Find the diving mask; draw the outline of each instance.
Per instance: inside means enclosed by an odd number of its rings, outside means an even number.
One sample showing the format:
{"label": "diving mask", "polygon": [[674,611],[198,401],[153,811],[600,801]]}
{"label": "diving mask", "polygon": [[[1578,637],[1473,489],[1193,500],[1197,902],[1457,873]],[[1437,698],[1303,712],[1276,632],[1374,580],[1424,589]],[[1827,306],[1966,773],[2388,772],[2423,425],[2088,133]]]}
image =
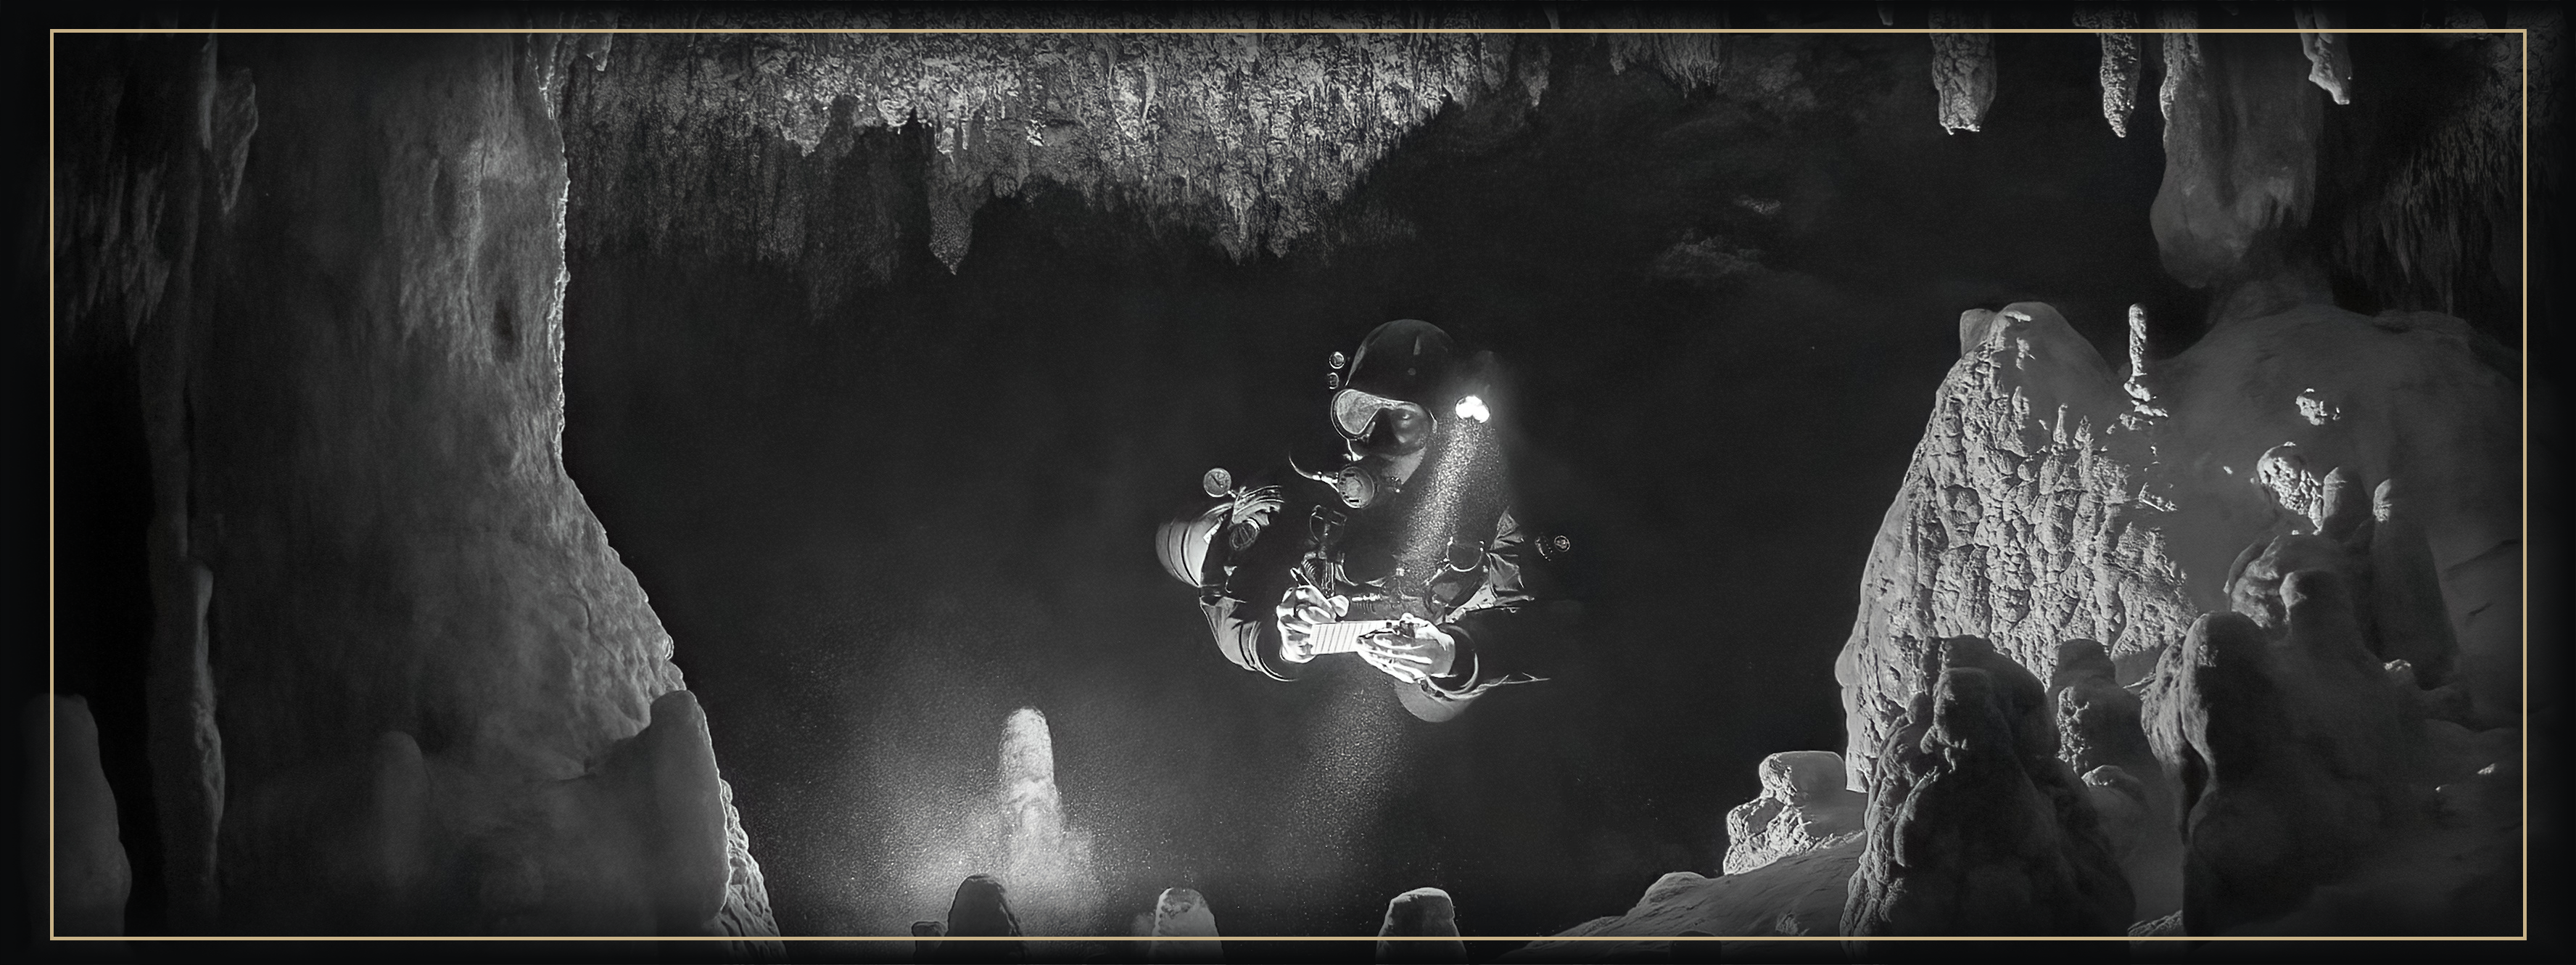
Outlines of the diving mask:
{"label": "diving mask", "polygon": [[1384,397],[1353,388],[1342,388],[1333,395],[1330,402],[1330,413],[1335,427],[1347,439],[1358,441],[1366,438],[1372,425],[1381,413],[1393,410],[1416,416],[1427,425],[1436,427],[1436,422],[1427,410],[1417,404]]}

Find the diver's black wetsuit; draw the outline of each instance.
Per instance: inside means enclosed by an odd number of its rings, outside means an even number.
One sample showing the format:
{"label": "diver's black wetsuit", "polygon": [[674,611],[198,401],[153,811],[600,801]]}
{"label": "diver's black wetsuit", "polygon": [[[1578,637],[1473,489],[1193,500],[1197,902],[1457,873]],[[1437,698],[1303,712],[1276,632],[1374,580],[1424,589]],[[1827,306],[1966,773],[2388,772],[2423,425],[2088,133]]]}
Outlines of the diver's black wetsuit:
{"label": "diver's black wetsuit", "polygon": [[1408,710],[1427,720],[1446,720],[1474,698],[1500,685],[1540,681],[1556,674],[1573,637],[1578,607],[1565,597],[1552,569],[1570,547],[1561,537],[1532,538],[1508,509],[1500,448],[1490,429],[1462,420],[1435,440],[1403,488],[1364,510],[1346,510],[1335,501],[1313,503],[1312,487],[1298,487],[1300,499],[1232,563],[1226,584],[1203,595],[1201,603],[1220,650],[1232,663],[1280,680],[1294,679],[1301,665],[1285,659],[1276,607],[1299,581],[1351,600],[1350,620],[1390,619],[1407,614],[1433,622],[1459,646],[1451,674],[1417,684],[1397,684]]}

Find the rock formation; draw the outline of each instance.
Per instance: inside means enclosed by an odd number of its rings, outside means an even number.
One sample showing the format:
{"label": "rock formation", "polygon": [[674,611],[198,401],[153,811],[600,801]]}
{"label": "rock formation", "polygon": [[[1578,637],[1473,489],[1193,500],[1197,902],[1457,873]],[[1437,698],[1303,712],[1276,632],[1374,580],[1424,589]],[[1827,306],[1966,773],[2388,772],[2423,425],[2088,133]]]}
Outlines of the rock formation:
{"label": "rock formation", "polygon": [[1156,940],[1147,944],[1146,960],[1158,962],[1212,963],[1224,961],[1223,942],[1214,940],[1220,934],[1213,915],[1204,897],[1194,889],[1172,888],[1166,890],[1158,897],[1150,933]]}
{"label": "rock formation", "polygon": [[[2549,4],[2512,4],[2500,25],[2472,6],[2452,4],[2437,27],[2526,27],[2529,55],[2513,34],[2453,33],[2398,37],[2347,32],[2332,50],[2378,59],[2364,66],[2372,77],[2408,86],[2404,94],[2363,84],[2347,105],[2332,108],[2336,120],[2321,148],[2338,162],[2323,172],[2345,199],[2330,213],[2319,209],[2323,248],[2340,270],[2340,280],[2384,306],[2426,309],[2464,318],[2501,340],[2519,340],[2522,210],[2526,173],[2534,199],[2553,191],[2556,152],[2532,152],[2527,165],[2520,160],[2526,114],[2533,143],[2546,143],[2556,123],[2556,58],[2564,48],[2562,10]],[[2534,208],[2532,243],[2543,246],[2548,215]],[[2541,298],[2546,283],[2535,277],[2533,298]],[[2427,75],[2445,78],[2446,83],[2422,84]],[[2534,317],[2547,317],[2536,301]]]}
{"label": "rock formation", "polygon": [[1379,933],[1375,960],[1382,963],[1462,963],[1468,960],[1460,935],[1454,902],[1447,892],[1439,888],[1425,887],[1405,892],[1390,899]]}
{"label": "rock formation", "polygon": [[2180,638],[2194,611],[2156,523],[2163,513],[2144,471],[2152,460],[2148,429],[2097,352],[2049,305],[2021,302],[1997,312],[1975,310],[1961,316],[1962,357],[1940,386],[1930,423],[1864,569],[1860,611],[1835,668],[1847,711],[1845,759],[1854,789],[1868,786],[1881,748],[1913,695],[1929,691],[1934,661],[1933,640],[1977,635],[2035,673],[2049,673],[2060,641],[2078,637],[2103,641],[2115,662],[2143,667],[2150,654]]}
{"label": "rock formation", "polygon": [[2174,826],[2173,795],[2143,728],[2141,698],[2118,683],[2116,669],[2097,642],[2076,639],[2061,645],[2048,689],[2060,741],[2059,756],[2082,781],[2112,851],[2129,883],[2136,902],[2135,919],[2156,918],[2179,908],[2181,899],[2181,842]]}
{"label": "rock formation", "polygon": [[[156,506],[147,550],[156,624],[150,664],[151,754],[172,930],[304,934],[323,921],[419,932],[702,932],[720,918],[742,934],[773,934],[742,834],[727,808],[694,702],[656,703],[683,688],[669,638],[559,463],[565,166],[548,79],[562,74],[578,46],[554,36],[133,36],[67,40],[59,263],[65,266],[64,343],[133,340]],[[601,865],[661,870],[588,896],[559,862],[619,836],[574,838],[580,814],[650,800],[651,826],[690,834],[633,836]],[[631,737],[660,748],[666,729],[694,764],[644,750],[655,791],[608,792],[623,764],[582,777]]]}
{"label": "rock formation", "polygon": [[1005,722],[996,771],[1002,869],[1000,877],[1016,890],[1018,915],[1040,934],[1077,934],[1092,927],[1101,905],[1099,882],[1091,864],[1089,837],[1069,824],[1056,782],[1053,743],[1044,714],[1032,707],[1015,710]]}
{"label": "rock formation", "polygon": [[101,767],[97,727],[83,698],[43,696],[31,701],[23,717],[29,772],[26,776],[25,893],[30,900],[29,919],[34,935],[110,936],[126,934],[127,903],[133,882],[127,853],[120,837],[115,795]]}
{"label": "rock formation", "polygon": [[[1235,257],[1281,250],[1320,227],[1330,209],[1395,142],[1447,104],[1500,96],[1531,103],[1545,87],[1546,57],[1523,53],[1508,35],[1026,34],[629,35],[605,53],[610,82],[570,76],[571,121],[619,139],[644,138],[614,169],[581,172],[582,207],[610,210],[682,199],[699,185],[731,181],[765,194],[757,256],[793,260],[811,241],[834,235],[854,247],[846,253],[890,273],[902,238],[892,205],[867,205],[885,221],[868,226],[828,223],[829,184],[783,184],[806,155],[848,156],[862,132],[923,125],[937,156],[919,193],[931,211],[930,249],[952,271],[967,254],[976,210],[1039,183],[1077,190],[1099,201],[1143,204],[1205,228]],[[1214,14],[1246,26],[1334,26],[1345,19],[1313,12]],[[641,217],[656,247],[695,244],[681,220]],[[884,14],[800,16],[792,26],[875,26]],[[1028,27],[1029,13],[992,11],[961,18]],[[1352,25],[1411,23],[1393,11]],[[1070,26],[1094,23],[1086,14],[1055,15]],[[880,182],[859,190],[898,189]]]}
{"label": "rock formation", "polygon": [[[2351,672],[2390,708],[2370,712],[2376,731],[2345,723],[2300,725],[2268,718],[2236,726],[2258,749],[2310,725],[2355,743],[2343,756],[2397,755],[2350,768],[2386,781],[2422,769],[2408,727],[2385,722],[2388,713],[2435,721],[2454,762],[2499,739],[2519,702],[2517,549],[2512,387],[2494,346],[2461,321],[2417,312],[2370,317],[2317,305],[2229,323],[2142,375],[2154,402],[2123,418],[2101,399],[2110,388],[2087,353],[2069,350],[2054,363],[2039,349],[2014,350],[2011,368],[1956,368],[1865,577],[1862,617],[1843,656],[1855,771],[1876,780],[1878,762],[1859,745],[1884,697],[1926,686],[1923,639],[1903,629],[1988,620],[2013,589],[2068,585],[2045,566],[1961,568],[1943,556],[1977,540],[1934,512],[1946,503],[2049,519],[1982,464],[2014,465],[1977,451],[2008,418],[1978,418],[1957,401],[1967,389],[2035,408],[2072,396],[2110,427],[2108,442],[2071,455],[2084,481],[2045,497],[2078,506],[2128,495],[2142,526],[2043,561],[2077,574],[2137,573],[2108,549],[2154,548],[2146,570],[2154,634],[2127,647],[2074,640],[2050,653],[2036,645],[2052,628],[2073,639],[2088,635],[2085,610],[2070,607],[2023,625],[2035,640],[2001,646],[2019,664],[2050,674],[2067,764],[2076,768],[2138,901],[2138,918],[2158,917],[2178,903],[2201,910],[2180,922],[2191,935],[2283,919],[2311,886],[2340,896],[2369,874],[2361,865],[2282,858],[2282,869],[2221,871],[2275,827],[2249,831],[2222,796],[2208,837],[2195,835],[2189,812],[2202,797],[2175,756],[2187,741],[2160,733],[2151,763],[2135,729],[2141,705],[2123,686],[2141,677],[2141,658],[2186,659],[2166,644],[2180,614],[2225,607],[2256,639],[2296,637],[2301,584],[2341,586],[2342,636],[2368,666]],[[2327,814],[2296,792],[2245,791],[2263,814]],[[2369,819],[2310,819],[2363,827],[2310,847],[2322,853],[2399,833]],[[2011,311],[1963,318],[1963,342],[1971,348],[1992,343]],[[2469,905],[2430,900],[2378,922],[2455,920]],[[2216,898],[2228,874],[2259,876],[2237,888],[2274,894],[2271,904]],[[2463,853],[2494,841],[2455,827],[2452,837],[2410,837]],[[2203,622],[2193,653],[2224,651],[2233,622],[2213,631]],[[2261,709],[2246,714],[2292,713],[2297,703],[2237,696]],[[2332,780],[2261,762],[2292,785]],[[2172,695],[2145,716],[2173,732]],[[2454,900],[2487,885],[2470,873],[2449,894]],[[2344,796],[2377,802],[2395,791],[2364,788]],[[2308,679],[2315,672],[2282,670],[2263,678]],[[1934,479],[1964,480],[1940,498]],[[2377,899],[2345,897],[2346,909]]]}
{"label": "rock formation", "polygon": [[[2164,519],[2164,533],[2200,612],[2237,608],[2232,592],[2277,596],[2278,580],[2301,568],[2321,567],[2370,584],[2368,610],[2358,617],[2373,640],[2370,651],[2413,662],[2427,685],[2457,684],[2473,705],[2476,725],[2510,724],[2521,707],[2519,402],[2510,353],[2460,320],[2430,313],[2392,312],[2373,317],[2318,305],[2224,324],[2152,371],[2161,404],[2173,414],[2159,429],[2159,490],[2181,509]],[[2230,581],[2241,567],[2251,578]]]}
{"label": "rock formation", "polygon": [[[913,923],[916,962],[1022,962],[1027,960],[1027,945],[1016,938],[1024,934],[1018,918],[1007,901],[1005,886],[990,875],[978,874],[969,876],[958,886],[945,922],[921,921]],[[959,938],[998,939],[974,941],[955,941]]]}
{"label": "rock formation", "polygon": [[785,946],[779,935],[761,866],[752,853],[748,834],[743,829],[730,783],[718,779],[726,841],[726,855],[729,870],[724,901],[716,924],[721,933],[735,938],[724,945],[727,956],[740,961],[787,961]]}
{"label": "rock formation", "polygon": [[1949,133],[1978,131],[1996,92],[1997,75],[1992,34],[1979,29],[1991,26],[1990,15],[1966,12],[1945,7],[1934,7],[1929,16],[1934,33],[1929,35],[1933,49],[1932,82],[1939,96],[1939,124]]}
{"label": "rock formation", "polygon": [[1979,639],[1953,638],[1940,641],[1936,689],[1918,697],[1882,750],[1881,767],[1872,773],[1866,843],[1840,923],[1844,935],[2121,935],[2130,921],[2135,899],[2101,831],[2085,787],[2058,756],[2057,728],[2041,685],[2029,672]]}
{"label": "rock formation", "polygon": [[2125,8],[2102,6],[2077,9],[2072,20],[2076,26],[2100,31],[2101,56],[2099,76],[2103,116],[2117,136],[2126,137],[2130,119],[2135,110],[2137,91],[2143,71],[2139,35],[2130,31],[2139,26],[2136,12]]}
{"label": "rock formation", "polygon": [[2488,901],[2510,887],[2510,865],[2490,860],[2511,838],[2519,817],[2483,796],[2509,785],[2496,769],[2515,755],[2519,737],[2507,729],[2478,735],[2456,724],[2428,721],[2417,682],[2401,661],[2383,662],[2370,648],[2364,607],[2352,595],[2349,576],[2332,567],[2294,569],[2278,582],[2277,599],[2242,595],[2251,611],[2206,615],[2182,647],[2165,655],[2147,696],[2149,733],[2178,792],[2185,848],[2182,926],[2187,934],[2266,933],[2404,934],[2469,926],[2511,930],[2510,915]]}
{"label": "rock formation", "polygon": [[[1526,127],[1526,114],[1545,97],[1551,72],[1567,62],[1604,57],[1612,71],[1650,70],[1686,93],[1715,87],[1774,108],[1814,109],[1820,102],[1800,65],[1813,58],[1813,39],[1789,34],[1626,33],[1559,36],[1490,33],[1048,34],[1047,27],[1097,28],[1097,14],[1022,10],[945,12],[940,26],[1031,28],[1032,33],[867,33],[919,23],[920,15],[896,12],[724,13],[683,22],[646,10],[578,19],[577,26],[852,29],[831,34],[628,34],[581,50],[595,68],[562,71],[565,134],[575,145],[573,244],[577,250],[628,244],[655,253],[824,273],[856,264],[850,278],[806,278],[818,311],[888,282],[923,253],[953,273],[972,250],[975,218],[988,205],[1069,190],[1093,205],[1138,210],[1207,238],[1236,260],[1407,230],[1374,211],[1339,205],[1387,153],[1446,111],[1459,111],[1494,140]],[[1266,29],[1703,28],[1726,14],[1603,6],[1544,12],[1501,8],[1445,11],[1429,22],[1400,10],[1209,10],[1171,17],[1173,25]],[[1935,42],[1944,126],[1972,130],[1996,92],[1991,36],[1964,13]]]}
{"label": "rock formation", "polygon": [[2335,104],[2350,104],[2353,75],[2350,50],[2344,34],[2337,30],[2344,18],[2340,10],[2329,4],[2304,3],[2293,5],[2293,18],[2302,31],[2299,35],[2301,50],[2311,65],[2307,79],[2329,95]]}
{"label": "rock formation", "polygon": [[[1728,937],[1811,937],[1837,934],[1849,883],[1864,845],[1858,837],[1852,837],[1742,873],[1708,877],[1692,872],[1670,872],[1652,884],[1627,913],[1593,920],[1560,933],[1567,937],[1639,936],[1637,942],[1591,941],[1538,941],[1500,957],[1504,961],[1595,961],[1662,948],[1670,937],[1695,932]],[[1807,957],[1824,947],[1812,942],[1729,941],[1718,949],[1719,957],[1751,952],[1751,960]],[[1694,944],[1686,953],[1694,959],[1706,959],[1706,950]]]}
{"label": "rock formation", "polygon": [[1861,833],[1864,822],[1864,796],[1849,789],[1840,755],[1828,751],[1798,751],[1773,754],[1762,761],[1757,771],[1763,790],[1758,797],[1727,812],[1728,848],[1721,866],[1726,875],[1742,874],[1781,859],[1832,845]]}
{"label": "rock formation", "polygon": [[[2163,100],[2166,168],[2150,218],[2166,272],[2195,288],[2214,288],[2219,296],[2217,311],[2250,314],[2297,302],[2330,300],[2316,256],[2299,238],[2315,205],[2318,145],[2323,135],[2322,93],[2306,82],[2308,70],[2297,39],[2279,34],[2166,34],[2166,77]],[[2229,308],[2230,300],[2255,299],[2247,308]]]}

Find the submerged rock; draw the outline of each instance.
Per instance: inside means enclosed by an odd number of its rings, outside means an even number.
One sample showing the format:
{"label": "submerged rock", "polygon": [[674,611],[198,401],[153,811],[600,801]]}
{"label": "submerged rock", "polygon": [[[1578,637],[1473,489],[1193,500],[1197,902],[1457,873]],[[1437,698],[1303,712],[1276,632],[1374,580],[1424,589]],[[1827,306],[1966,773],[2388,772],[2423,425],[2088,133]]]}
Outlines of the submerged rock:
{"label": "submerged rock", "polygon": [[1376,961],[1383,963],[1462,963],[1467,961],[1465,945],[1460,941],[1454,902],[1446,891],[1432,886],[1406,891],[1390,899],[1376,948]]}
{"label": "submerged rock", "polygon": [[1881,769],[1872,775],[1867,841],[1841,919],[1843,935],[2122,935],[2131,920],[2134,897],[2104,838],[2084,788],[2057,755],[2057,730],[2038,679],[1979,639],[1942,640],[1936,688],[1917,697],[1907,717],[1885,744]]}
{"label": "submerged rock", "polygon": [[2103,116],[2117,136],[2125,137],[2128,132],[2128,122],[2135,109],[2137,92],[2143,71],[2139,35],[2133,31],[2140,25],[2134,10],[2106,5],[2077,9],[2073,15],[2073,25],[2104,32],[2096,34],[2101,46],[2099,81]]}
{"label": "submerged rock", "polygon": [[[2331,300],[2313,254],[2299,238],[2316,201],[2318,144],[2324,133],[2319,96],[2305,81],[2308,66],[2297,38],[2268,34],[2195,33],[2164,35],[2166,78],[2162,91],[2165,171],[2148,217],[2167,273],[2195,288],[2217,288],[2222,299],[2246,283],[2288,283],[2291,287],[2263,296],[2274,300],[2269,307],[2309,300]],[[2220,311],[2249,316],[2257,312],[2220,306]]]}
{"label": "submerged rock", "polygon": [[[26,863],[32,935],[113,936],[126,934],[126,910],[133,883],[127,852],[121,839],[115,794],[101,765],[98,729],[84,698],[77,696],[39,696],[29,702],[22,720],[26,742]],[[50,855],[50,881],[45,874]]]}
{"label": "submerged rock", "polygon": [[1214,916],[1205,899],[1198,891],[1186,888],[1171,888],[1162,892],[1157,901],[1151,933],[1156,940],[1147,945],[1147,960],[1157,962],[1223,962],[1223,942],[1213,940],[1220,934]]}
{"label": "submerged rock", "polygon": [[2057,726],[2060,756],[2076,774],[2088,773],[2099,767],[2149,768],[2156,762],[2140,721],[2141,699],[2118,684],[2115,667],[2099,643],[2088,640],[2070,640],[2060,645],[2047,689]]}
{"label": "submerged rock", "polygon": [[2469,773],[2486,761],[2511,758],[2512,730],[2477,736],[2455,725],[2427,726],[2410,674],[2391,674],[2367,645],[2357,605],[2343,576],[2323,568],[2293,571],[2281,581],[2282,623],[2271,631],[2243,613],[2212,614],[2197,622],[2184,647],[2166,655],[2147,694],[2150,737],[2180,795],[2185,843],[2183,927],[2189,934],[2272,933],[2464,933],[2462,925],[2504,923],[2482,899],[2512,875],[2511,862],[2491,860],[2510,839],[2516,817],[2464,806],[2445,826],[2436,784],[2452,780],[2466,801],[2496,772]]}
{"label": "submerged rock", "polygon": [[[1698,933],[1735,938],[1823,936],[1837,933],[1849,883],[1864,844],[1854,836],[1741,873],[1708,878],[1688,871],[1663,875],[1625,914],[1596,919],[1561,933],[1563,937],[1639,936],[1637,942],[1593,941],[1538,941],[1498,957],[1502,961],[1558,962],[1575,961],[1596,962],[1627,954],[1662,952],[1670,936]],[[1668,952],[1672,957],[1699,960],[1744,950],[1743,942],[1728,942],[1716,949],[1694,942]],[[1767,947],[1756,960],[1823,952],[1829,945],[1801,941]]]}
{"label": "submerged rock", "polygon": [[955,941],[959,938],[1014,939],[1023,934],[1019,920],[1008,903],[1003,883],[989,875],[977,874],[965,878],[956,889],[945,923],[925,921],[913,923],[917,961],[938,962],[1026,962],[1028,951],[1024,942],[1016,940]]}
{"label": "submerged rock", "polygon": [[2172,791],[2143,728],[2141,698],[2118,684],[2114,666],[2097,642],[2076,639],[2062,644],[2048,690],[2060,740],[2059,756],[2081,779],[2112,853],[2129,882],[2136,904],[2134,918],[2158,917],[2181,907],[2181,840],[2173,819]]}
{"label": "submerged rock", "polygon": [[1862,832],[1865,796],[1846,788],[1847,779],[1840,755],[1823,751],[1795,751],[1771,754],[1758,766],[1762,795],[1730,810],[1726,819],[1729,843],[1721,868],[1726,875],[1741,874],[1790,856],[1821,848]]}
{"label": "submerged rock", "polygon": [[662,695],[653,702],[651,724],[607,758],[597,775],[640,832],[641,846],[652,869],[652,898],[659,929],[662,934],[704,934],[725,903],[731,875],[726,804],[703,712],[692,693],[682,690]]}
{"label": "submerged rock", "polygon": [[155,628],[146,699],[171,929],[303,935],[319,928],[398,933],[704,934],[723,907],[734,932],[773,930],[755,877],[735,884],[735,838],[700,715],[656,701],[683,688],[670,639],[561,464],[566,159],[549,89],[578,48],[554,34],[331,37],[85,36],[66,49],[65,237],[66,331],[133,338],[154,504],[147,549]]}
{"label": "submerged rock", "polygon": [[751,851],[748,834],[742,827],[730,784],[720,778],[717,782],[723,809],[729,874],[726,885],[726,896],[717,924],[722,933],[736,939],[725,944],[729,955],[739,961],[786,961],[786,951],[769,904],[765,878],[759,863]]}
{"label": "submerged rock", "polygon": [[1102,885],[1092,864],[1089,835],[1069,821],[1056,777],[1052,733],[1044,713],[1034,708],[1019,708],[1006,718],[997,754],[995,806],[999,817],[1001,878],[1012,883],[1019,917],[1040,934],[1073,934],[1087,928],[1100,909]]}
{"label": "submerged rock", "polygon": [[2344,34],[2338,31],[2344,18],[2341,11],[2328,4],[2302,3],[2293,5],[2294,20],[2300,28],[2301,49],[2311,66],[2307,79],[2329,95],[2336,105],[2349,104],[2353,77],[2350,49]]}
{"label": "submerged rock", "polygon": [[2074,637],[2103,641],[2114,662],[2143,674],[2152,653],[2180,639],[2195,610],[2165,545],[2162,503],[2148,487],[2153,424],[2139,419],[2121,382],[2092,346],[2047,304],[2018,302],[1999,311],[1970,310],[1960,320],[1963,354],[1943,382],[1903,484],[1880,528],[1863,572],[1859,610],[1835,668],[1847,715],[1844,758],[1853,788],[1867,786],[1888,736],[1913,695],[1930,691],[1934,640],[1979,636],[2031,672],[2049,674],[2060,641]]}
{"label": "submerged rock", "polygon": [[2159,491],[2178,508],[2161,519],[2166,542],[2189,583],[2195,610],[2243,610],[2274,626],[2281,578],[2304,567],[2336,571],[2369,607],[2356,615],[2382,659],[2407,659],[2427,685],[2458,684],[2482,728],[2511,724],[2522,708],[2520,406],[2513,355],[2456,318],[2417,311],[2368,316],[2320,305],[2224,324],[2155,369],[2159,402],[2171,412],[2157,433]]}
{"label": "submerged rock", "polygon": [[1932,81],[1939,96],[1938,122],[1948,133],[1979,131],[1986,111],[1995,97],[1997,71],[1991,34],[1983,29],[1991,26],[1989,15],[1935,6],[1929,14],[1933,54],[1931,63]]}

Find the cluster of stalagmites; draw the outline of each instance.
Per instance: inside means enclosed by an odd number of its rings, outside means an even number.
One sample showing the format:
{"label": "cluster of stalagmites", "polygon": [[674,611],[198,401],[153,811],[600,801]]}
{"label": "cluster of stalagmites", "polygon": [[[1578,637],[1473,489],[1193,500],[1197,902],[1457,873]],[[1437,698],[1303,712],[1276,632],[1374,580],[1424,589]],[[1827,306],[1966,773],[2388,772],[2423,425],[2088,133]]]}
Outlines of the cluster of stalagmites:
{"label": "cluster of stalagmites", "polygon": [[[2324,535],[2282,535],[2250,546],[2227,587],[2232,610],[2201,616],[2145,679],[2124,687],[2102,645],[2085,639],[2061,644],[2048,683],[1976,636],[1939,639],[1932,648],[1930,681],[1880,747],[1865,795],[1844,789],[1841,756],[1816,750],[1775,754],[1761,763],[1762,795],[1729,813],[1724,876],[1667,875],[1625,916],[1598,920],[1567,936],[1670,935],[1694,926],[1725,935],[1943,936],[1990,935],[2462,934],[2512,930],[2511,846],[2519,817],[2515,730],[2476,731],[2457,685],[2435,685],[2448,656],[2419,637],[2386,631],[2366,587],[2392,581],[2367,511],[2344,510]],[[1609,955],[1619,946],[1540,943],[1529,957]]]}
{"label": "cluster of stalagmites", "polygon": [[2438,624],[2385,602],[2425,597],[2419,549],[2402,526],[2374,526],[2404,518],[2383,483],[2376,517],[2356,495],[2362,487],[2339,469],[2328,475],[2322,531],[2279,536],[2248,548],[2228,582],[2231,611],[2203,616],[2180,646],[2166,651],[2145,691],[2147,734],[2170,783],[2184,841],[2181,930],[2191,935],[2250,931],[2295,934],[2474,933],[2509,930],[2511,884],[2492,875],[2506,866],[2502,840],[2519,822],[2518,733],[2506,727],[2477,732],[2467,693],[2448,680],[2452,655]]}
{"label": "cluster of stalagmites", "polygon": [[[1852,722],[1846,754],[1795,750],[1761,762],[1761,795],[1728,813],[1723,875],[1667,874],[1626,915],[1595,920],[1566,936],[1673,935],[1692,928],[1728,936],[2155,935],[2511,934],[2519,814],[2513,612],[2510,441],[2488,430],[2510,422],[2511,382],[2487,368],[2462,322],[2406,312],[2372,319],[2320,306],[2230,322],[2148,378],[2133,309],[2130,372],[2113,372],[2049,306],[2027,303],[1962,318],[1962,350],[1864,575],[1863,605],[1841,667]],[[1527,957],[1601,959],[1619,943],[1536,944]]]}
{"label": "cluster of stalagmites", "polygon": [[[916,920],[911,927],[915,962],[1026,962],[1030,957],[1020,916],[1011,908],[1006,884],[994,876],[975,873],[959,884],[945,919]],[[1442,889],[1427,887],[1403,892],[1390,900],[1379,930],[1375,960],[1387,963],[1462,963],[1467,961],[1452,897]],[[1196,889],[1175,886],[1160,893],[1152,914],[1150,930],[1119,953],[1093,956],[1093,960],[1137,960],[1179,963],[1209,963],[1225,961],[1224,945],[1210,901]]]}

